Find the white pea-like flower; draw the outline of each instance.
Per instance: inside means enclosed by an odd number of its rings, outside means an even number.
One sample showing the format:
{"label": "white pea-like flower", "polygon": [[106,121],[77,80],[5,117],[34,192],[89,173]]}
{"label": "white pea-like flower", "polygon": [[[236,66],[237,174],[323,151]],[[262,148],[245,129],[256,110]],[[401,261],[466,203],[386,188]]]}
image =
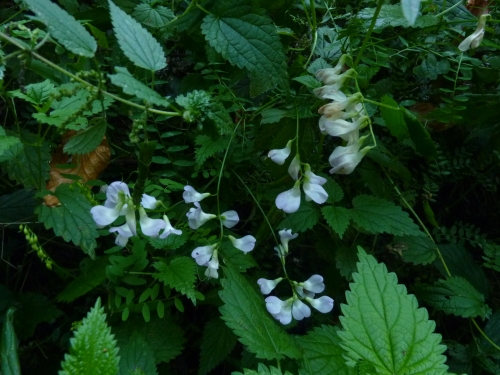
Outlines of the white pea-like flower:
{"label": "white pea-like flower", "polygon": [[327,296],[322,296],[321,298],[315,299],[308,297],[304,299],[314,308],[322,313],[326,313],[330,312],[333,308],[334,304],[334,300],[331,298]]}
{"label": "white pea-like flower", "polygon": [[133,233],[131,232],[129,227],[127,223],[124,224],[118,227],[112,227],[109,229],[109,233],[118,232],[118,234],[115,240],[115,244],[123,247],[128,243],[128,239],[133,236]]}
{"label": "white pea-like flower", "polygon": [[327,181],[325,178],[318,176],[311,171],[309,164],[305,164],[304,180],[303,187],[304,192],[306,195],[306,200],[312,200],[318,204],[322,204],[326,202],[328,195],[324,188],[322,187]]}
{"label": "white pea-like flower", "polygon": [[193,250],[191,254],[191,255],[195,260],[198,265],[203,266],[207,266],[209,261],[211,259],[215,249],[217,248],[217,244],[213,244],[215,245],[210,245],[198,247]]}
{"label": "white pea-like flower", "polygon": [[300,179],[295,183],[293,188],[284,192],[280,193],[277,197],[275,202],[277,207],[287,213],[291,213],[295,212],[299,209],[300,205],[301,198],[300,183]]}
{"label": "white pea-like flower", "polygon": [[258,279],[257,282],[260,287],[260,290],[262,294],[266,295],[270,293],[283,279],[282,277],[281,277],[274,280],[270,280],[263,278]]}
{"label": "white pea-like flower", "polygon": [[167,216],[165,215],[163,215],[163,219],[165,223],[165,227],[163,232],[160,234],[159,238],[163,239],[168,237],[171,234],[180,235],[182,234],[182,230],[176,229],[172,226]]}
{"label": "white pea-like flower", "polygon": [[460,51],[464,52],[468,50],[477,48],[480,44],[484,36],[486,22],[490,15],[488,14],[483,14],[479,19],[477,27],[475,31],[470,35],[462,41],[458,47]]}
{"label": "white pea-like flower", "polygon": [[354,121],[347,121],[343,119],[338,119],[331,121],[326,121],[324,128],[327,134],[334,136],[338,136],[344,138],[343,136],[347,135],[349,133],[360,130],[362,128],[368,123],[369,117],[364,116]]}
{"label": "white pea-like flower", "polygon": [[294,140],[290,140],[289,142],[288,140],[286,147],[282,149],[278,149],[270,150],[268,154],[268,157],[274,162],[279,165],[283,165],[286,159],[287,159],[291,152],[291,148],[293,141]]}
{"label": "white pea-like flower", "polygon": [[283,301],[278,298],[274,296],[270,296],[265,299],[266,303],[266,308],[271,315],[276,319],[280,321],[284,326],[290,323],[292,319],[292,308],[293,298]]}
{"label": "white pea-like flower", "polygon": [[191,208],[189,211],[186,215],[187,216],[189,225],[191,229],[197,229],[202,226],[202,225],[208,221],[217,217],[216,215],[212,214],[208,214],[203,212],[199,203],[198,202],[194,202],[194,204],[196,208]]}
{"label": "white pea-like flower", "polygon": [[297,320],[301,320],[310,316],[311,312],[310,308],[299,299],[295,299],[292,306],[292,314],[293,318]]}
{"label": "white pea-like flower", "polygon": [[348,97],[340,91],[336,94],[328,95],[324,97],[326,98],[334,100],[334,101],[323,106],[318,109],[318,112],[327,116],[332,116],[336,113],[343,110],[347,107],[352,104],[357,103],[362,99],[362,95],[359,93],[354,94]]}
{"label": "white pea-like flower", "polygon": [[325,287],[325,285],[323,281],[323,277],[320,275],[317,274],[313,275],[307,280],[305,282],[299,283],[299,286],[302,286],[304,289],[314,293],[320,293],[324,291]]}
{"label": "white pea-like flower", "polygon": [[211,195],[210,193],[203,193],[203,194],[196,191],[192,186],[188,185],[187,184],[184,188],[183,198],[185,201],[185,203],[191,203],[198,202]]}
{"label": "white pea-like flower", "polygon": [[228,237],[232,243],[234,247],[244,252],[245,254],[254,249],[256,241],[255,237],[248,235],[238,239],[230,235]]}
{"label": "white pea-like flower", "polygon": [[297,154],[289,165],[288,172],[292,178],[296,181],[298,180],[300,169],[301,164],[299,155]]}
{"label": "white pea-like flower", "polygon": [[279,230],[279,234],[282,247],[286,254],[287,253],[289,252],[288,245],[289,241],[298,237],[298,233],[292,234],[292,230],[290,229],[284,229],[280,231]]}
{"label": "white pea-like flower", "polygon": [[164,220],[160,219],[152,219],[148,217],[143,207],[140,207],[139,210],[141,230],[147,236],[154,238],[158,236],[160,231],[165,228],[166,224]]}
{"label": "white pea-like flower", "polygon": [[222,218],[222,224],[227,228],[232,228],[236,225],[237,225],[239,221],[239,217],[236,211],[232,210],[225,212],[221,214]]}

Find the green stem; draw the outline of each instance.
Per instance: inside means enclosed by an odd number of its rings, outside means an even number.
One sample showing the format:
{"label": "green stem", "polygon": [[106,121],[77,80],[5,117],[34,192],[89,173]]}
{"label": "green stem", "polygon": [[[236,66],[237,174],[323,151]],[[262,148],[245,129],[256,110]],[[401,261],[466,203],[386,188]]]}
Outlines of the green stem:
{"label": "green stem", "polygon": [[472,322],[476,328],[485,339],[487,341],[496,349],[499,351],[500,351],[500,347],[493,342],[482,330],[477,323],[474,318],[470,318]]}
{"label": "green stem", "polygon": [[369,29],[366,35],[362,45],[354,63],[353,67],[356,68],[356,67],[360,61],[363,54],[367,46],[375,25],[382,6],[384,2],[384,0],[378,0],[377,6],[374,13]]}
{"label": "green stem", "polygon": [[196,2],[196,7],[208,15],[212,15],[212,14],[197,3]]}
{"label": "green stem", "polygon": [[140,204],[146,181],[149,173],[149,169],[156,146],[157,142],[153,141],[154,142],[142,142],[140,145],[139,166],[138,169],[138,177],[134,189],[133,198],[134,204],[138,205]]}
{"label": "green stem", "polygon": [[368,99],[367,99],[363,97],[363,102],[365,102],[377,105],[378,106],[383,107],[394,110],[398,111],[402,110],[398,107],[395,107],[388,105],[375,101]]}
{"label": "green stem", "polygon": [[[312,0],[310,1],[311,13],[312,23],[311,27],[313,36],[313,42],[310,54],[304,66],[305,67],[307,67],[314,53],[317,43],[318,34],[317,31],[317,24],[315,6],[315,2],[316,1]],[[304,4],[303,0],[302,3]]]}

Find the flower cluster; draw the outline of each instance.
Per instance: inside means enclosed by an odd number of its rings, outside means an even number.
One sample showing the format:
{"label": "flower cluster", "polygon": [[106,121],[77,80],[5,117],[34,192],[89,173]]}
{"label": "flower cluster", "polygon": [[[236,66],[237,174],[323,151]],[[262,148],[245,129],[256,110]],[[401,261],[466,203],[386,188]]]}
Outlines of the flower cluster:
{"label": "flower cluster", "polygon": [[[184,189],[183,197],[186,203],[194,203],[195,208],[191,208],[187,214],[189,225],[191,229],[197,229],[210,220],[218,217],[217,215],[204,213],[202,210],[199,202],[210,195],[209,193],[198,193],[192,186],[186,185]],[[218,278],[218,270],[219,266],[218,253],[218,249],[219,243],[210,245],[198,247],[193,250],[191,255],[195,260],[198,265],[208,267],[205,271],[205,276],[212,278]],[[238,239],[230,235],[228,237],[234,247],[242,251],[246,254],[254,248],[256,240],[253,236],[248,235]],[[223,226],[227,228],[232,228],[239,223],[239,217],[236,211],[231,210],[225,212],[220,215],[220,219]]]}
{"label": "flower cluster", "polygon": [[[125,224],[117,227],[111,227],[109,231],[118,233],[115,243],[120,246],[125,246],[130,237],[137,235],[136,220],[136,207],[133,202],[128,186],[123,182],[118,181],[110,184],[106,190],[106,200],[103,205],[96,206],[91,209],[91,213],[97,225],[101,227],[112,224],[119,216],[125,216],[126,220]],[[163,219],[152,219],[147,216],[145,209],[155,209],[158,203],[156,198],[143,193],[140,206],[138,208],[140,225],[142,232],[145,236],[154,237],[166,238],[171,234],[180,235],[183,231],[173,228],[167,216],[163,214]]]}
{"label": "flower cluster", "polygon": [[460,51],[464,52],[468,50],[477,48],[480,44],[484,36],[485,28],[487,19],[491,16],[488,14],[484,14],[480,16],[476,30],[470,35],[462,41],[458,47]]}
{"label": "flower cluster", "polygon": [[[334,302],[332,298],[325,296],[315,299],[315,294],[323,292],[325,288],[323,281],[323,277],[319,275],[313,275],[307,280],[303,282],[290,281],[293,286],[293,296],[284,301],[274,296],[270,296],[265,299],[268,312],[276,319],[285,325],[290,323],[292,319],[301,320],[311,315],[311,310],[303,301],[307,302],[315,309],[323,313],[329,313],[333,308]],[[279,231],[281,244],[275,248],[283,263],[286,256],[289,252],[288,243],[291,239],[297,238],[298,234],[292,234],[290,230],[286,230]],[[269,294],[284,278],[281,277],[274,280],[269,280],[262,278],[257,281],[261,291],[265,295]]]}
{"label": "flower cluster", "polygon": [[344,146],[338,146],[329,157],[329,162],[332,167],[330,174],[351,174],[355,168],[366,154],[372,148],[369,146],[361,149],[362,144],[367,137],[360,137],[359,132],[362,128],[369,124],[369,117],[365,114],[361,102],[363,98],[359,92],[348,97],[340,90],[345,81],[356,74],[354,70],[350,69],[343,73],[339,74],[341,72],[347,56],[343,55],[336,67],[332,68],[323,69],[316,72],[316,78],[320,80],[326,85],[314,90],[315,95],[323,99],[330,99],[332,102],[321,107],[318,111],[322,115],[319,121],[319,128],[322,133],[341,138],[348,143]]}

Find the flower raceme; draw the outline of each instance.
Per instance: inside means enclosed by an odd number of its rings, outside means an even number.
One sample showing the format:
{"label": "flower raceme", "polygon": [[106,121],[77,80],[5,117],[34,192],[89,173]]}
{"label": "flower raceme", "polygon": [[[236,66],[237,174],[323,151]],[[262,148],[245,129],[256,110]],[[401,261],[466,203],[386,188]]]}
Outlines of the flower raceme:
{"label": "flower raceme", "polygon": [[477,27],[475,31],[470,35],[462,41],[458,47],[460,51],[464,52],[468,50],[477,48],[480,44],[484,36],[486,22],[490,15],[488,14],[483,14],[479,19]]}

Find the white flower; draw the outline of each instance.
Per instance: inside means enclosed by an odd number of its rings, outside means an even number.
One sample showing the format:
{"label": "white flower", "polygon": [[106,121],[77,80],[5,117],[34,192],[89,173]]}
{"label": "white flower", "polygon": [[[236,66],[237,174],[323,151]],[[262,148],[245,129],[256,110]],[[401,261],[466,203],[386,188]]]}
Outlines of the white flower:
{"label": "white flower", "polygon": [[342,55],[338,62],[336,66],[332,68],[328,68],[319,70],[315,73],[317,79],[323,81],[324,78],[327,78],[332,75],[336,75],[341,72],[342,69],[345,63],[346,58],[347,60],[347,55]]}
{"label": "white flower", "polygon": [[210,193],[204,193],[202,194],[197,192],[192,186],[188,185],[187,184],[184,188],[183,198],[185,201],[185,203],[189,203],[198,202],[211,195]]}
{"label": "white flower", "polygon": [[334,301],[333,299],[327,296],[323,296],[317,299],[313,299],[308,297],[305,297],[306,301],[310,303],[312,307],[323,313],[327,313],[331,311],[333,309]]}
{"label": "white flower", "polygon": [[238,224],[239,220],[239,217],[236,211],[232,210],[222,213],[222,224],[227,228],[231,228]]}
{"label": "white flower", "polygon": [[166,238],[171,234],[180,235],[182,234],[182,230],[175,229],[171,224],[167,216],[165,215],[163,215],[163,221],[166,223],[165,228],[163,232],[159,237],[162,239]]}
{"label": "white flower", "polygon": [[211,259],[215,249],[217,248],[217,244],[213,244],[215,245],[209,245],[195,248],[192,252],[191,255],[195,260],[198,265],[203,266],[207,266],[210,260]]}
{"label": "white flower", "polygon": [[112,227],[109,229],[109,233],[118,232],[118,235],[115,240],[115,244],[122,247],[126,245],[128,241],[129,238],[133,236],[133,233],[131,232],[129,227],[127,223],[126,223],[119,227]]}
{"label": "white flower", "polygon": [[479,19],[477,27],[475,31],[469,36],[462,41],[458,47],[460,51],[464,52],[470,49],[474,49],[478,47],[482,40],[484,35],[486,22],[490,15],[488,14],[483,14]]}
{"label": "white flower", "polygon": [[269,280],[262,278],[258,279],[257,282],[260,287],[261,293],[265,295],[269,294],[277,285],[277,284],[284,279],[281,277],[274,280]]}
{"label": "white flower", "polygon": [[347,98],[344,93],[339,92],[334,95],[325,95],[325,98],[331,99],[335,100],[333,102],[325,105],[319,108],[318,112],[327,116],[332,116],[336,113],[345,109],[350,105],[359,102],[362,98],[362,96],[359,92]]}
{"label": "white flower", "polygon": [[324,283],[323,282],[323,277],[320,275],[316,274],[312,276],[307,280],[305,282],[299,283],[299,286],[301,286],[306,290],[315,293],[320,293],[324,291],[325,287]]}
{"label": "white flower", "polygon": [[321,98],[328,98],[328,96],[337,91],[343,86],[346,80],[356,75],[356,71],[354,69],[350,69],[345,72],[341,74],[336,74],[333,69],[323,69],[316,72],[316,77],[327,85],[313,90],[314,94]]}
{"label": "white flower", "polygon": [[290,175],[295,181],[298,180],[298,175],[300,170],[300,166],[301,164],[299,155],[297,154],[294,158],[289,166],[288,171],[288,172]]}
{"label": "white flower", "polygon": [[300,188],[300,179],[295,184],[293,188],[284,192],[280,193],[277,197],[275,202],[277,207],[287,213],[292,213],[297,211],[300,206],[301,195]]}
{"label": "white flower", "polygon": [[140,221],[141,229],[144,235],[154,238],[158,236],[160,231],[166,227],[165,221],[161,219],[152,219],[148,217],[143,207],[139,208]]}
{"label": "white flower", "polygon": [[305,317],[309,317],[311,315],[311,311],[309,307],[303,303],[300,299],[296,299],[293,303],[292,308],[292,313],[293,317],[297,320],[301,320]]}
{"label": "white flower", "polygon": [[103,206],[112,208],[116,206],[119,201],[121,201],[118,195],[122,194],[127,197],[131,196],[128,186],[124,182],[116,181],[107,186],[106,190],[106,200]]}
{"label": "white flower", "polygon": [[218,278],[218,267],[219,269],[218,252],[216,248],[213,252],[212,258],[207,264],[207,268],[204,273],[206,277],[213,278]]}
{"label": "white flower", "polygon": [[110,208],[100,205],[96,206],[91,209],[91,213],[96,224],[102,227],[110,224],[114,222],[120,215],[122,208],[124,204],[120,202],[114,208]]}
{"label": "white flower", "polygon": [[304,192],[306,195],[306,200],[312,200],[319,204],[326,202],[328,195],[322,185],[328,181],[324,178],[316,175],[311,171],[309,164],[305,164],[304,181],[303,186]]}
{"label": "white flower", "polygon": [[189,225],[191,229],[197,229],[203,225],[203,224],[209,220],[216,218],[217,216],[213,214],[207,214],[203,212],[199,203],[198,202],[194,202],[195,207],[197,208],[191,208],[187,214],[186,215],[188,218]]}
{"label": "white flower", "polygon": [[297,293],[303,298],[307,297],[314,298],[315,295],[316,294],[308,290],[304,289],[304,287],[298,285],[294,285],[296,286],[294,287]]}
{"label": "white flower", "polygon": [[269,151],[268,156],[274,162],[279,165],[283,165],[286,159],[287,159],[291,152],[291,148],[293,141],[294,140],[289,140],[285,148],[281,149],[277,149],[271,150]]}
{"label": "white flower", "polygon": [[353,172],[355,168],[361,161],[371,148],[372,147],[366,147],[359,151],[359,145],[356,150],[356,145],[351,145],[345,147],[339,146],[334,150],[329,159],[329,161],[333,168],[328,172],[332,174],[336,173],[341,174],[349,174]]}
{"label": "white flower", "polygon": [[143,194],[142,197],[141,202],[141,206],[145,208],[151,209],[155,209],[157,206],[158,202],[155,197],[145,194]]}
{"label": "white flower", "polygon": [[204,275],[208,277],[209,278],[213,278],[217,279],[218,277],[218,270],[210,267],[208,267],[205,271]]}
{"label": "white flower", "polygon": [[338,119],[331,121],[325,121],[324,128],[327,133],[332,136],[339,136],[343,138],[347,134],[358,130],[364,127],[368,123],[369,117],[364,116],[353,122],[351,121],[347,121],[343,119]]}
{"label": "white flower", "polygon": [[254,249],[255,244],[256,240],[254,236],[248,235],[243,237],[239,239],[237,239],[230,235],[228,237],[231,241],[234,247],[244,252],[245,254]]}
{"label": "white flower", "polygon": [[339,119],[347,119],[352,118],[358,116],[359,113],[354,111],[350,112],[341,111],[334,113],[332,116],[328,116],[322,115],[319,120],[319,128],[322,134],[327,134],[327,132],[326,128],[332,126],[332,122]]}
{"label": "white flower", "polygon": [[284,326],[290,323],[292,319],[292,309],[293,297],[285,301],[282,301],[278,298],[274,296],[270,296],[265,299],[266,303],[266,307],[269,312],[276,319],[280,321]]}
{"label": "white flower", "polygon": [[290,229],[284,229],[280,231],[279,232],[282,249],[287,253],[289,252],[288,245],[289,241],[298,237],[298,233],[292,234],[292,230]]}

